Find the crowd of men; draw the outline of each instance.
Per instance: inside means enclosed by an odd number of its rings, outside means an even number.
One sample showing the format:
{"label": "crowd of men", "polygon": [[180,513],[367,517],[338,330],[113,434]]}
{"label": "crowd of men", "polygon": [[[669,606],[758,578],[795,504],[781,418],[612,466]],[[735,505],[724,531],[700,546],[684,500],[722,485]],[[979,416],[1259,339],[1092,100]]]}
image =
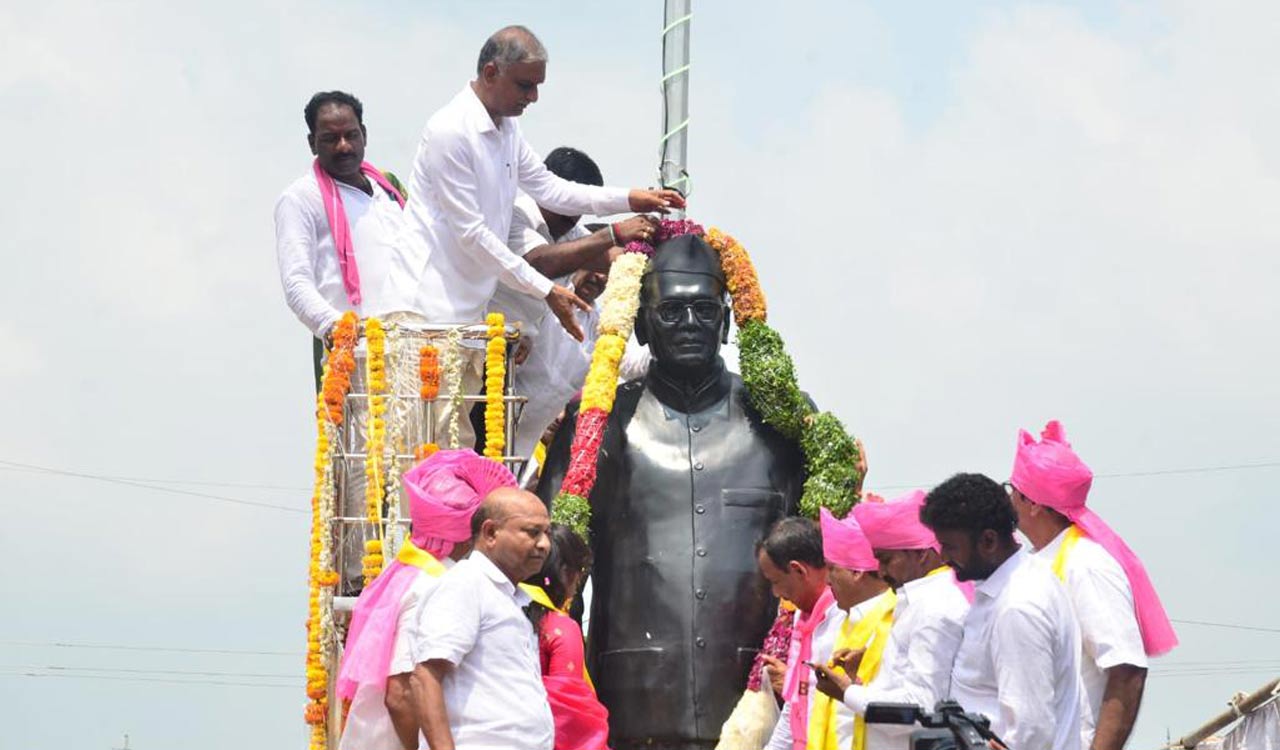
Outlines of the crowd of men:
{"label": "crowd of men", "polygon": [[[1070,446],[1060,424],[1051,421],[1038,439],[1022,431],[1008,483],[969,473],[888,501],[869,493],[846,518],[782,518],[755,544],[759,572],[785,604],[778,617],[790,632],[783,653],[760,656],[767,678],[760,689],[773,704],[754,750],[905,749],[910,728],[865,721],[873,703],[907,703],[929,709],[945,699],[988,717],[995,736],[1012,750],[1121,750],[1141,706],[1148,658],[1171,650],[1177,639],[1141,563],[1123,540],[1085,505],[1093,474]],[[627,241],[653,237],[653,214],[684,206],[675,191],[606,188],[599,167],[580,150],[559,147],[540,160],[522,137],[517,119],[537,97],[546,73],[546,49],[524,27],[506,27],[484,42],[474,79],[427,121],[407,186],[366,162],[362,103],[343,91],[317,93],[305,108],[313,168],[287,188],[276,205],[278,262],[288,304],[315,337],[317,357],[343,312],[432,324],[473,324],[495,309],[522,326],[517,388],[530,398],[514,450],[527,456],[586,373],[595,309],[609,264]],[[338,682],[339,695],[352,702],[341,741],[343,750],[490,748],[593,750],[607,745],[607,728],[581,661],[583,636],[567,613],[589,564],[573,538],[558,544],[544,504],[498,464],[460,449],[436,454],[404,475],[413,533],[394,563],[362,593],[352,620]],[[484,350],[465,351],[463,389],[477,393],[483,378]],[[583,214],[607,216],[629,211],[639,215],[590,230],[578,227]],[[538,602],[551,617],[529,617],[525,608]],[[734,714],[725,727],[751,721]]]}

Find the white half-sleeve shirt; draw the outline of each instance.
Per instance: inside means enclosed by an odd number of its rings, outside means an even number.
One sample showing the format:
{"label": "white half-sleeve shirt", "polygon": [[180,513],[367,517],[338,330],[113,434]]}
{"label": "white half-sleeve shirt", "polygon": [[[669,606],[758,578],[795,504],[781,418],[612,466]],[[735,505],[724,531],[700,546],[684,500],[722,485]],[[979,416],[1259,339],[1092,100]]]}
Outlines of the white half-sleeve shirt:
{"label": "white half-sleeve shirt", "polygon": [[[368,685],[361,685],[354,696],[339,743],[339,750],[402,750],[402,745],[385,705],[386,689]],[[391,662],[389,666],[388,677],[412,672],[415,664],[411,653],[423,604],[431,595],[442,578],[420,571],[401,596]],[[446,556],[440,561],[446,568],[453,567],[454,561]],[[426,746],[425,740],[420,733],[419,745]]]}
{"label": "white half-sleeve shirt", "polygon": [[1015,750],[1080,750],[1081,700],[1079,672],[1080,634],[1066,591],[1047,564],[1028,553],[1021,548],[975,588],[975,599],[964,624],[964,632],[952,676],[952,697],[967,711],[988,715],[992,730]]}
{"label": "white half-sleeve shirt", "polygon": [[[949,695],[954,658],[963,637],[963,623],[970,605],[948,571],[909,581],[898,589],[893,621],[877,675],[866,685],[849,685],[842,702],[856,714],[865,714],[867,705],[872,702],[911,703],[931,711],[938,701]],[[883,724],[867,724],[866,750],[883,750],[902,747],[912,728]]]}
{"label": "white half-sleeve shirt", "polygon": [[310,170],[286,188],[275,205],[276,248],[279,271],[287,305],[317,338],[324,335],[345,311],[353,310],[360,316],[382,316],[392,312],[412,311],[423,255],[414,238],[407,233],[406,218],[398,203],[374,182],[372,195],[345,183],[335,181],[349,225],[362,296],[361,305],[351,306],[345,287],[333,236],[314,174]]}
{"label": "white half-sleeve shirt", "polygon": [[[1065,567],[1065,585],[1080,627],[1082,652],[1080,664],[1081,686],[1083,692],[1082,749],[1091,747],[1106,685],[1106,670],[1124,663],[1146,669],[1148,662],[1134,607],[1132,590],[1123,568],[1104,548],[1086,537],[1081,537],[1068,554]],[[1033,555],[1051,566],[1065,539],[1065,530]]]}
{"label": "white half-sleeve shirt", "polygon": [[551,750],[554,742],[554,724],[542,679],[537,637],[522,608],[531,600],[478,549],[446,573],[422,609],[430,615],[420,619],[413,657],[417,663],[440,659],[454,665],[443,684],[445,706],[457,750]]}
{"label": "white half-sleeve shirt", "polygon": [[553,283],[506,246],[518,188],[542,206],[565,215],[608,215],[629,209],[628,189],[590,186],[566,181],[551,173],[524,139],[516,118],[500,118],[496,125],[468,83],[445,107],[433,114],[425,127],[414,161],[407,208],[410,224],[424,243],[426,258],[417,297],[417,307],[432,323],[472,323],[481,320],[499,282],[527,295],[543,299],[550,291]]}

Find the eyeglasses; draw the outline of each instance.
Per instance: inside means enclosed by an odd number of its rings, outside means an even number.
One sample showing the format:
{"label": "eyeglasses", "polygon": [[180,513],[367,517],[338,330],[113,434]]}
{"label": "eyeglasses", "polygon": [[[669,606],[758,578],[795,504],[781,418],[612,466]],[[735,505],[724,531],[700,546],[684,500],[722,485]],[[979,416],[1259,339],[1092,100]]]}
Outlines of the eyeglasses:
{"label": "eyeglasses", "polygon": [[685,319],[688,310],[692,310],[696,319],[700,322],[706,324],[714,324],[720,322],[726,306],[718,302],[707,300],[702,300],[691,302],[684,302],[673,300],[668,300],[656,306],[655,311],[660,321],[667,324],[675,324]]}

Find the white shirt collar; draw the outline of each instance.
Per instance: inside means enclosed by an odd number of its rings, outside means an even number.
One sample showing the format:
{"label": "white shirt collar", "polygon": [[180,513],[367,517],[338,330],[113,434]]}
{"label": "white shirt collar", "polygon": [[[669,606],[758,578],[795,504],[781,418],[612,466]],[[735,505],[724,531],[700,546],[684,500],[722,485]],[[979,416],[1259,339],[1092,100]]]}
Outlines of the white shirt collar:
{"label": "white shirt collar", "polygon": [[514,599],[522,608],[532,600],[522,589],[513,584],[507,576],[481,550],[473,550],[469,558],[475,561],[476,567],[502,591]]}
{"label": "white shirt collar", "polygon": [[977,584],[975,588],[975,593],[980,593],[991,599],[996,599],[1010,579],[1014,570],[1021,566],[1027,558],[1028,554],[1025,547],[1021,547],[1001,564],[989,577]]}
{"label": "white shirt collar", "polygon": [[[464,87],[464,98],[467,103],[467,118],[476,131],[482,133],[501,129],[494,121],[473,88],[469,81]],[[507,118],[500,118],[501,122]]]}
{"label": "white shirt collar", "polygon": [[912,595],[920,596],[924,590],[933,586],[938,580],[945,581],[950,585],[952,577],[949,571],[923,576],[906,583],[895,592],[904,606],[910,603]]}
{"label": "white shirt collar", "polygon": [[849,611],[849,617],[852,619],[860,619],[864,617],[873,609],[880,604],[884,597],[890,594],[891,590],[887,589],[880,593],[851,607]]}

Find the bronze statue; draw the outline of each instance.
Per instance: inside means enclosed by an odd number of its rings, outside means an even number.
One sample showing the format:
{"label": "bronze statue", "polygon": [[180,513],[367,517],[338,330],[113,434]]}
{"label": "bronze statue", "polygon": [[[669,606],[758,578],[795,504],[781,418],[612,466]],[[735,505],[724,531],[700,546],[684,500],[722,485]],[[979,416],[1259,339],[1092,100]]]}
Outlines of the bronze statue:
{"label": "bronze statue", "polygon": [[[727,371],[718,351],[729,329],[725,282],[716,251],[698,237],[686,234],[659,245],[643,282],[635,332],[640,343],[647,343],[655,359],[645,377],[621,385],[604,436],[592,504],[593,592],[587,660],[601,700],[609,710],[611,745],[616,749],[680,750],[713,747],[743,688],[754,657],[776,614],[776,603],[756,568],[755,544],[778,517],[795,514],[804,479],[800,447],[769,428],[749,405],[741,378]],[[550,504],[564,479],[578,404],[572,402],[547,458],[537,493]]]}

